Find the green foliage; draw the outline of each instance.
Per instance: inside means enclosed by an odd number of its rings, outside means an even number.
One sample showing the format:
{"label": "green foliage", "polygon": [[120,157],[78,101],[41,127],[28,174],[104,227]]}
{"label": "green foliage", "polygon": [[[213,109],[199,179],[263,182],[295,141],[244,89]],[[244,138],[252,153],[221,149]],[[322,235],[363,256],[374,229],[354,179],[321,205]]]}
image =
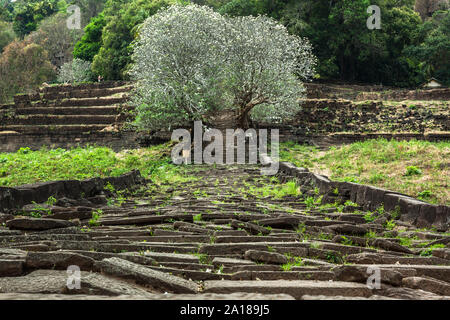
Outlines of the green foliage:
{"label": "green foliage", "polygon": [[436,11],[432,18],[427,20],[420,26],[416,36],[416,42],[405,49],[406,54],[412,63],[416,64],[420,71],[422,77],[422,81],[434,77],[441,81],[446,85],[450,85],[450,10]]}
{"label": "green foliage", "polygon": [[340,242],[344,245],[352,246],[353,244],[352,240],[345,236],[341,236],[342,241]]}
{"label": "green foliage", "polygon": [[428,200],[432,197],[433,193],[429,190],[426,190],[419,192],[417,195],[418,198],[424,200]]}
{"label": "green foliage", "polygon": [[291,271],[292,267],[297,266],[303,266],[305,265],[303,261],[302,257],[294,257],[290,254],[285,254],[289,261],[288,263],[282,265],[281,267],[283,271]]}
{"label": "green foliage", "polygon": [[38,29],[30,34],[26,38],[35,43],[45,48],[48,53],[49,59],[52,64],[58,68],[62,66],[63,64],[72,60],[72,53],[76,42],[80,39],[83,30],[69,29],[67,25],[68,14],[64,13],[57,13],[44,19],[39,24]]}
{"label": "green foliage", "polygon": [[0,20],[0,53],[2,52],[4,47],[10,43],[15,39],[15,34],[11,23],[3,21]]}
{"label": "green foliage", "polygon": [[[380,0],[374,3],[368,0],[315,1],[305,0],[253,0],[249,1],[241,0],[231,0],[224,4],[218,11],[232,16],[266,14],[278,20],[286,26],[292,34],[308,37],[314,46],[314,54],[319,58],[318,71],[317,77],[328,79],[342,79],[402,86],[413,86],[419,84],[423,81],[423,65],[420,61],[432,60],[432,56],[427,58],[425,51],[405,55],[404,49],[410,46],[421,46],[425,37],[419,39],[416,35],[421,28],[422,24],[420,17],[414,10],[414,1]],[[372,4],[378,5],[381,10],[382,26],[381,30],[367,30],[366,21],[369,15],[366,10]],[[435,44],[442,43],[448,40],[443,32],[432,36],[428,41]],[[436,50],[425,48],[431,54],[445,51],[445,45]],[[439,64],[445,65],[450,59],[439,59]],[[443,71],[439,76],[443,79],[450,79]],[[444,22],[439,28],[449,30]],[[422,60],[413,57],[421,54]],[[449,71],[449,67],[442,69]]]}
{"label": "green foliage", "polygon": [[55,197],[51,196],[50,196],[46,202],[47,205],[52,206],[56,204],[57,200]]}
{"label": "green foliage", "polygon": [[[151,176],[155,182],[163,181],[179,182],[190,180],[190,176],[183,176],[183,168],[169,164],[170,159],[164,155],[167,151],[167,144],[144,149],[139,149],[118,154],[109,148],[88,146],[83,148],[76,148],[68,150],[62,149],[51,149],[43,148],[37,151],[32,151],[28,148],[22,148],[15,153],[0,153],[0,172],[5,172],[0,177],[0,186],[15,186],[25,184],[55,180],[85,179],[96,177],[118,176],[135,169],[140,170],[141,174],[146,177]],[[139,154],[139,162],[131,163],[126,160]]]}
{"label": "green foliage", "polygon": [[[420,192],[424,192],[421,197],[430,203],[449,204],[447,187],[448,181],[445,164],[450,156],[450,145],[449,141],[434,142],[419,140],[402,141],[381,139],[373,139],[337,147],[332,147],[325,152],[321,152],[316,148],[305,145],[298,145],[292,142],[280,144],[280,161],[288,161],[300,167],[305,167],[314,172],[325,172],[332,180],[356,182],[363,184],[372,184],[378,187],[417,197]],[[407,167],[420,163],[420,175],[406,175]],[[379,177],[384,176],[384,179],[374,179],[374,172]],[[411,168],[409,174],[417,171]],[[353,176],[356,179],[348,179]]]}
{"label": "green foliage", "polygon": [[96,17],[92,19],[90,23],[84,28],[84,33],[82,37],[75,46],[73,53],[74,58],[92,62],[95,55],[99,52],[101,45],[102,31],[106,24],[104,14],[101,14]]}
{"label": "green foliage", "polygon": [[100,209],[97,210],[92,212],[92,217],[89,221],[89,226],[99,226],[100,224],[99,220],[101,217],[103,213],[104,212]]}
{"label": "green foliage", "polygon": [[0,59],[0,103],[6,103],[11,101],[13,96],[18,93],[25,93],[35,89],[41,84],[46,81],[52,81],[55,77],[55,71],[49,60],[48,53],[43,47],[28,40],[18,41],[16,40],[5,47]]}
{"label": "green foliage", "polygon": [[29,0],[25,1],[21,0],[18,0],[16,4],[14,4],[14,19],[13,26],[14,30],[19,37],[22,38],[31,32],[36,30],[39,22],[45,18],[55,13],[64,8],[65,8],[66,4],[64,1],[54,0]]}
{"label": "green foliage", "polygon": [[406,168],[406,172],[405,174],[406,176],[421,175],[422,173],[422,171],[418,168],[414,166],[409,166]]}
{"label": "green foliage", "polygon": [[395,219],[393,219],[386,221],[386,223],[384,225],[384,227],[388,230],[393,230],[395,228],[396,224],[394,220]]}
{"label": "green foliage", "polygon": [[445,248],[445,245],[441,244],[434,244],[436,245],[429,246],[429,247],[425,249],[420,252],[420,256],[432,256],[433,249],[438,248]]}
{"label": "green foliage", "polygon": [[[147,18],[153,15],[160,9],[175,3],[185,3],[181,0],[139,0],[125,1],[123,0],[114,2],[108,1],[105,7],[104,16],[104,21],[97,21],[96,24],[104,23],[105,25],[102,32],[100,49],[93,59],[93,69],[94,73],[101,75],[107,80],[123,79],[128,78],[127,71],[131,63],[131,58],[132,48],[131,44],[138,34],[138,26]],[[91,47],[88,49],[96,49]]]}

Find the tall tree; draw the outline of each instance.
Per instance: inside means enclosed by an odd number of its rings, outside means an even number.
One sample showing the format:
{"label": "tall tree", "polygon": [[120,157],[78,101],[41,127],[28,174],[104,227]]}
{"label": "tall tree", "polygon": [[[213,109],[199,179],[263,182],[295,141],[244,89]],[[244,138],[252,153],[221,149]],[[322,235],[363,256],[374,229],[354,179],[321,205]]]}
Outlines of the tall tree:
{"label": "tall tree", "polygon": [[130,66],[132,49],[130,45],[137,35],[137,27],[148,17],[153,15],[160,9],[175,3],[183,3],[186,1],[178,0],[131,0],[133,1],[123,3],[121,7],[117,2],[113,5],[119,6],[120,10],[114,10],[112,4],[106,8],[105,17],[106,25],[102,31],[101,47],[98,53],[94,58],[92,68],[95,73],[101,75],[110,80],[127,78],[127,70]]}
{"label": "tall tree", "polygon": [[14,5],[14,30],[19,37],[22,38],[31,32],[36,30],[39,22],[45,18],[63,9],[67,6],[65,1],[53,0],[18,0]]}
{"label": "tall tree", "polygon": [[0,55],[3,50],[4,47],[10,43],[15,39],[15,34],[11,23],[3,21],[0,20]]}
{"label": "tall tree", "polygon": [[47,50],[51,63],[55,66],[59,68],[65,63],[71,61],[73,58],[73,52],[75,44],[80,38],[82,33],[82,30],[71,29],[67,28],[67,19],[68,15],[65,13],[58,13],[45,19],[39,24],[38,30],[33,32],[26,37],[32,41],[40,45]]}
{"label": "tall tree", "polygon": [[55,69],[49,61],[47,52],[43,47],[28,40],[17,41],[17,40],[5,47],[0,59],[0,102],[8,102],[16,94],[20,92],[27,92],[37,87],[44,82],[53,80],[56,74]]}
{"label": "tall tree", "polygon": [[90,23],[84,28],[84,33],[81,39],[76,43],[73,54],[75,58],[83,60],[92,62],[95,56],[99,51],[101,47],[101,43],[103,28],[105,27],[106,23],[103,12],[96,17],[92,18]]}
{"label": "tall tree", "polygon": [[172,6],[147,19],[139,31],[140,35],[133,56],[135,63],[131,71],[132,77],[138,82],[137,93],[134,103],[138,111],[137,124],[144,128],[156,129],[179,125],[185,121],[200,120],[208,121],[207,115],[211,112],[232,110],[235,116],[231,121],[236,127],[249,128],[249,118],[274,122],[290,117],[300,110],[298,99],[303,96],[304,89],[300,80],[310,78],[314,72],[315,59],[308,41],[289,34],[284,26],[267,17],[247,17],[227,18],[205,7],[190,5],[188,6]]}

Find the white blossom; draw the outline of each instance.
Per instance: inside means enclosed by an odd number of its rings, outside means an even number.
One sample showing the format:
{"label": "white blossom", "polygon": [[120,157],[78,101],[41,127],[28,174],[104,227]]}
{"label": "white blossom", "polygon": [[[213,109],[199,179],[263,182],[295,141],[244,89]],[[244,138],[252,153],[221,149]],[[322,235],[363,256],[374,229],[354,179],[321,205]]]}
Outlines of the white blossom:
{"label": "white blossom", "polygon": [[139,29],[139,37],[134,44],[133,65],[129,75],[138,83],[133,101],[137,109],[137,122],[142,128],[155,129],[173,127],[187,121],[200,120],[208,112],[223,109],[235,109],[242,115],[247,114],[257,120],[279,121],[297,112],[300,107],[298,101],[304,95],[304,89],[301,81],[310,78],[313,74],[316,61],[309,41],[289,34],[285,27],[265,16],[232,18],[223,16],[207,7],[195,5],[180,6],[175,5],[160,11],[146,20]]}

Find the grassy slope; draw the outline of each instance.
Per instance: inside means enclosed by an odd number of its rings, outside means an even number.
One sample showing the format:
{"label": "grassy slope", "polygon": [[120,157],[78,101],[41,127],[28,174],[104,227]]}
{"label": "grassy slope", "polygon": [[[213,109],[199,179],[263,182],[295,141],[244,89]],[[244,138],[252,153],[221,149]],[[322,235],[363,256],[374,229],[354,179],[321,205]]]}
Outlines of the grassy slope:
{"label": "grassy slope", "polygon": [[314,147],[298,145],[291,143],[282,143],[280,152],[282,160],[292,162],[299,166],[307,167],[312,171],[324,174],[335,180],[358,182],[388,189],[420,198],[431,203],[450,205],[450,192],[449,188],[450,180],[450,142],[443,142],[435,143],[424,141],[388,141],[384,139],[378,139],[332,148],[326,152],[321,152]]}
{"label": "grassy slope", "polygon": [[[324,153],[313,147],[284,143],[281,147],[281,159],[326,175],[335,180],[357,182],[376,186],[404,193],[434,203],[450,205],[450,192],[449,188],[450,178],[450,142],[433,143],[422,141],[389,141],[381,139],[367,141],[330,149]],[[32,151],[27,148],[22,149],[15,153],[0,153],[0,186],[13,186],[44,181],[67,179],[84,179],[94,177],[117,176],[133,169],[139,169],[145,177],[150,177],[157,182],[175,182],[190,178],[183,176],[183,168],[169,164],[170,144],[116,153],[109,148],[101,147],[90,147],[67,150],[61,149]],[[407,176],[408,167],[415,167],[410,169]]]}
{"label": "grassy slope", "polygon": [[124,151],[117,153],[107,147],[96,147],[76,148],[68,150],[62,149],[48,149],[44,148],[38,151],[32,151],[25,147],[14,153],[0,153],[0,186],[15,186],[38,182],[69,179],[85,179],[95,177],[117,176],[138,168],[143,176],[162,181],[174,181],[179,180],[182,168],[169,164],[170,150],[169,143],[148,148]]}

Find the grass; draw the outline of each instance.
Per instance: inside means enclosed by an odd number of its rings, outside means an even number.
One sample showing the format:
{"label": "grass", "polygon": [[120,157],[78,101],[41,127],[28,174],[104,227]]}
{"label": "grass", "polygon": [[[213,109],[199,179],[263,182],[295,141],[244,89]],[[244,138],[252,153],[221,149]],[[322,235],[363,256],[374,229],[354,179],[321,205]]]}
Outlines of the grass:
{"label": "grass", "polygon": [[184,166],[177,166],[170,164],[170,143],[133,150],[126,150],[116,153],[111,148],[91,146],[68,149],[51,149],[43,148],[34,152],[28,148],[22,148],[14,153],[0,153],[0,186],[12,187],[27,184],[56,180],[78,179],[79,180],[98,177],[118,176],[137,168],[145,178],[152,178],[153,182],[160,184],[170,182],[174,183],[192,181],[194,177],[184,176]]}
{"label": "grass", "polygon": [[314,172],[329,176],[332,180],[353,182],[375,186],[406,194],[434,204],[441,204],[450,205],[450,165],[448,161],[450,157],[450,142],[433,142],[413,140],[409,141],[401,141],[381,139],[375,139],[332,148],[327,151],[321,151],[312,146],[298,145],[292,142],[282,143],[280,149],[280,157],[282,161],[289,161],[300,167],[305,167]]}
{"label": "grass", "polygon": [[289,181],[283,184],[274,181],[271,183],[265,184],[260,187],[256,187],[252,185],[248,184],[243,188],[239,189],[244,193],[249,194],[257,198],[261,198],[270,197],[274,199],[281,199],[288,196],[292,196],[297,197],[301,195],[300,188],[295,181]]}

